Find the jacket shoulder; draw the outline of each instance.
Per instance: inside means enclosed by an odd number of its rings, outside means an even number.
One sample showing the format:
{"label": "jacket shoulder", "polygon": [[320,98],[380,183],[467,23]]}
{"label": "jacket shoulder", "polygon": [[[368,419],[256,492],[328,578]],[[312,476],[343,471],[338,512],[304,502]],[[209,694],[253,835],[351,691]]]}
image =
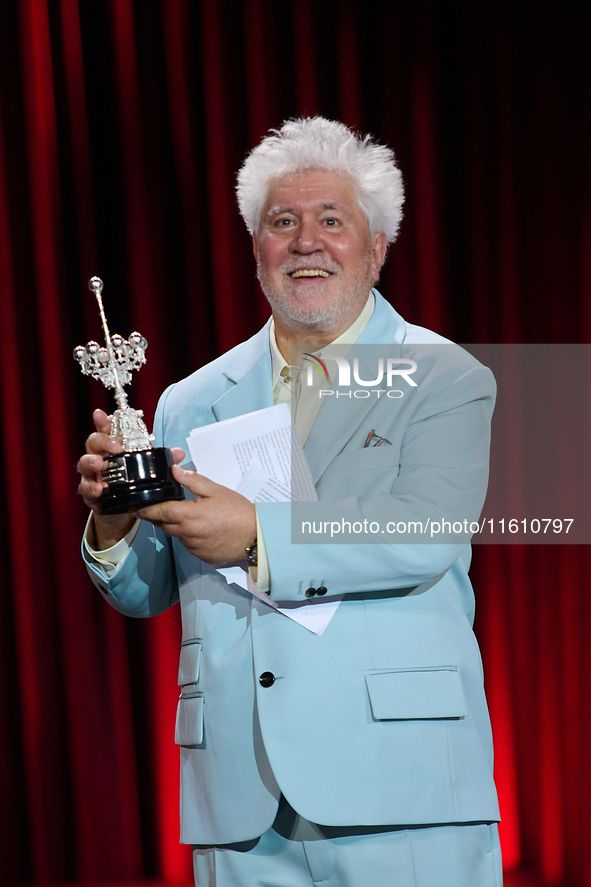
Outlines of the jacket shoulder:
{"label": "jacket shoulder", "polygon": [[368,331],[369,335],[365,340],[369,342],[374,333],[378,332],[376,344],[388,341],[401,343],[403,356],[422,360],[441,369],[445,368],[460,375],[471,370],[486,369],[488,376],[493,376],[487,368],[464,348],[445,337],[430,329],[410,323],[402,318],[387,300],[374,290],[376,297],[375,323]]}
{"label": "jacket shoulder", "polygon": [[270,362],[268,323],[250,339],[239,344],[222,355],[166,389],[160,397],[155,418],[155,432],[160,440],[165,438],[169,430],[174,429],[175,438],[187,436],[194,427],[213,423],[216,419],[211,406],[228,391],[268,353]]}

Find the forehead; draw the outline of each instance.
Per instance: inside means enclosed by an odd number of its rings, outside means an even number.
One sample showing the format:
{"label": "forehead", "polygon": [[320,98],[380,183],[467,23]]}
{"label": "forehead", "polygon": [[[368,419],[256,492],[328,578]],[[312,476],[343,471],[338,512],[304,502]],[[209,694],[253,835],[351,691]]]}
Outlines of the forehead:
{"label": "forehead", "polygon": [[307,209],[341,208],[353,214],[361,213],[353,182],[348,176],[334,172],[319,170],[307,170],[281,177],[270,184],[264,209],[263,215],[267,215],[290,210],[295,211]]}

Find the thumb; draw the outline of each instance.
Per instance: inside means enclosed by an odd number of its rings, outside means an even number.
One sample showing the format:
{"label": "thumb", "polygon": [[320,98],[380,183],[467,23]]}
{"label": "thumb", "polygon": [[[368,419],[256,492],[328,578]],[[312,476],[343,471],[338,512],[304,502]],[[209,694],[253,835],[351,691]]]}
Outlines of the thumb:
{"label": "thumb", "polygon": [[174,464],[179,464],[185,457],[185,452],[182,448],[178,447],[171,447],[171,453],[173,457]]}
{"label": "thumb", "polygon": [[102,409],[96,409],[93,413],[93,420],[97,431],[110,436],[111,430],[111,419]]}
{"label": "thumb", "polygon": [[178,464],[173,466],[172,471],[176,480],[184,486],[192,493],[201,497],[207,497],[215,495],[216,492],[220,490],[221,486],[208,478],[193,471],[181,468]]}

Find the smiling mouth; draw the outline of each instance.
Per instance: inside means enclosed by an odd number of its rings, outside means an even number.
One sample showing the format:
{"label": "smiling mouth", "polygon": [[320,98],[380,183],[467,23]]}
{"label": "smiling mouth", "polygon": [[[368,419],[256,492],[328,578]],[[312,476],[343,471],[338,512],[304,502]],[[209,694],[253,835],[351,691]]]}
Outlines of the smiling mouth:
{"label": "smiling mouth", "polygon": [[298,269],[290,274],[291,278],[312,277],[318,277],[327,278],[332,276],[332,272],[327,271],[322,269]]}

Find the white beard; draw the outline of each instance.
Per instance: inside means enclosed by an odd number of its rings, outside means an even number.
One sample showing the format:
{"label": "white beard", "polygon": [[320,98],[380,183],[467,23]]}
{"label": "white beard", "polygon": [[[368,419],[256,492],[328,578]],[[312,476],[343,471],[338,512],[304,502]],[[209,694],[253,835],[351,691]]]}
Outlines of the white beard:
{"label": "white beard", "polygon": [[[348,284],[345,291],[343,281],[340,279],[336,294],[328,304],[321,304],[314,308],[308,307],[308,298],[302,296],[297,289],[298,285],[285,275],[303,265],[301,260],[294,259],[284,264],[279,270],[285,282],[284,286],[278,286],[271,280],[261,262],[257,262],[257,277],[275,316],[287,327],[294,328],[303,333],[325,333],[340,329],[347,318],[351,318],[347,326],[355,320],[364,306],[374,281],[370,273],[370,254],[369,249],[365,264]],[[319,267],[330,271],[338,277],[342,278],[342,267],[334,262],[329,268],[324,261]],[[307,283],[308,296],[314,298],[314,289]],[[327,278],[318,278],[318,288],[322,287]]]}

